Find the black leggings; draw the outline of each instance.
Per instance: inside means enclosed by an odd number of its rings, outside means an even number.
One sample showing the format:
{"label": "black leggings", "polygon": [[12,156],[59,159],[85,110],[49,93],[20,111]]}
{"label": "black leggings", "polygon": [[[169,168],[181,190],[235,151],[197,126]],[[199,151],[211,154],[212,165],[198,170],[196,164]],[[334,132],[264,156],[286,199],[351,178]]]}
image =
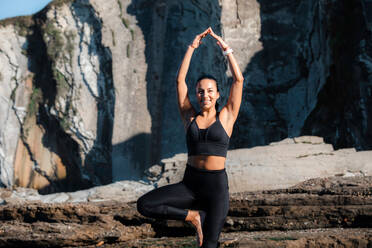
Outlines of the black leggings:
{"label": "black leggings", "polygon": [[137,201],[137,209],[142,215],[153,218],[180,220],[185,220],[189,209],[200,210],[202,222],[203,240],[202,248],[216,248],[218,245],[218,240],[228,212],[229,206],[229,193],[228,178],[225,169],[217,170],[210,170],[200,169],[187,164],[183,179],[181,182],[160,187],[149,192],[140,197]]}

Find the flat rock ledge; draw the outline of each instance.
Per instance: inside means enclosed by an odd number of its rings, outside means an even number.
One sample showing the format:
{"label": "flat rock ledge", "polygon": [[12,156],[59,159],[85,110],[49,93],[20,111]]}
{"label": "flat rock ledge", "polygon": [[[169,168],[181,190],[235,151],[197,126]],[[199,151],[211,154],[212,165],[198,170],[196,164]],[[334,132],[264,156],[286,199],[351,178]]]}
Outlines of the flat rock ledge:
{"label": "flat rock ledge", "polygon": [[[310,136],[303,136],[294,138],[289,138],[268,145],[242,149],[228,150],[226,162],[226,169],[229,181],[229,193],[280,189],[287,188],[312,178],[324,178],[334,176],[343,177],[372,176],[372,151],[357,151],[353,149],[347,149],[333,150],[332,145],[324,143],[322,137]],[[21,187],[13,189],[0,188],[0,204],[59,203],[67,203],[112,201],[129,202],[137,200],[143,194],[155,188],[181,181],[186,167],[187,153],[180,153],[171,158],[166,158],[161,161],[161,165],[154,165],[147,169],[139,180],[124,180],[105,185],[72,192],[63,192],[43,195],[34,189]]]}
{"label": "flat rock ledge", "polygon": [[[322,178],[334,176],[350,177],[351,176],[372,176],[372,151],[357,151],[353,148],[334,150],[332,144],[326,144],[322,137],[312,136],[300,136],[302,137],[289,138],[263,146],[259,146],[248,148],[229,150],[226,159],[226,170],[228,175],[229,185],[229,189],[230,193],[287,188],[312,178]],[[182,180],[187,160],[187,154],[178,154],[173,157],[162,160],[162,166],[159,165],[149,168],[148,173],[157,185],[162,186]]]}
{"label": "flat rock ledge", "polygon": [[[356,176],[354,177],[335,177],[312,179],[285,189],[234,193],[230,194],[230,210],[220,238],[221,247],[372,247],[372,177],[366,176]],[[0,207],[0,247],[7,247],[190,247],[196,247],[194,229],[189,225],[181,221],[157,220],[141,216],[136,210],[136,202],[103,201],[101,202],[75,203],[9,203]]]}

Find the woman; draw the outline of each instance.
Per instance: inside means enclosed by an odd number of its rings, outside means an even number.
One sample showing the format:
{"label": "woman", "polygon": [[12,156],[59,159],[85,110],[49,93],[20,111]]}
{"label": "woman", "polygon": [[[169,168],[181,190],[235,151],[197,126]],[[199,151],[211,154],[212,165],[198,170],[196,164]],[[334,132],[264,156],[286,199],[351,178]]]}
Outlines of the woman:
{"label": "woman", "polygon": [[[185,173],[182,181],[178,183],[164,186],[153,190],[140,197],[137,202],[137,209],[142,215],[153,218],[183,220],[192,224],[197,233],[198,245],[207,248],[217,247],[220,234],[228,212],[229,206],[228,178],[225,169],[225,160],[229,142],[235,121],[236,121],[241,103],[244,78],[233,55],[231,48],[209,28],[202,33],[196,36],[192,43],[188,47],[177,75],[177,84],[178,106],[185,129],[188,149],[188,158]],[[211,76],[203,76],[198,79],[196,87],[196,95],[201,111],[197,113],[191,104],[188,95],[188,89],[185,81],[192,55],[202,42],[200,41],[208,34],[212,36],[228,58],[230,69],[234,78],[227,103],[218,114],[216,104],[220,95],[217,84],[217,80]]]}

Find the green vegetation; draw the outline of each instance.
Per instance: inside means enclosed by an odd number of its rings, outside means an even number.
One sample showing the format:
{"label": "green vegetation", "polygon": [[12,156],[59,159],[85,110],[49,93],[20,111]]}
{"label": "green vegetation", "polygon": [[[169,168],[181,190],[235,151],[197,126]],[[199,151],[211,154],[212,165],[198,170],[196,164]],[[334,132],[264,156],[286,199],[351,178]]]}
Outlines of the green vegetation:
{"label": "green vegetation", "polygon": [[18,35],[23,36],[24,36],[24,37],[28,35],[30,30],[29,31],[29,27],[23,24],[25,23],[21,22],[17,22],[15,26],[18,33]]}
{"label": "green vegetation", "polygon": [[[74,44],[76,34],[73,30],[63,32],[55,26],[53,20],[47,21],[43,27],[44,34],[44,38],[47,44],[47,53],[52,62],[52,68],[53,78],[55,79],[56,83],[57,97],[64,97],[67,93],[71,86],[68,83],[68,78],[62,73],[57,69],[57,61],[64,64],[69,64],[72,68],[72,61],[74,54]],[[66,1],[60,1],[64,3]]]}
{"label": "green vegetation", "polygon": [[62,52],[64,44],[64,41],[60,30],[59,30],[54,26],[52,22],[48,21],[50,22],[47,22],[44,29],[45,33],[49,39],[47,43],[47,52],[50,58],[55,62]]}
{"label": "green vegetation", "polygon": [[23,16],[8,18],[0,21],[0,26],[2,26],[4,27],[8,25],[14,25],[15,28],[19,36],[26,36],[31,32],[31,28],[30,28],[33,24],[34,22],[31,15],[29,16]]}
{"label": "green vegetation", "polygon": [[120,16],[121,20],[124,26],[127,28],[129,27],[128,22],[129,24],[128,20],[123,17],[122,6],[121,2],[119,1],[121,0],[117,0],[118,6],[119,4]]}
{"label": "green vegetation", "polygon": [[111,29],[112,38],[113,46],[116,46],[115,35],[114,31]]}
{"label": "green vegetation", "polygon": [[67,131],[71,125],[71,124],[67,116],[63,116],[63,118],[59,121],[61,122],[59,122],[61,126],[64,131]]}
{"label": "green vegetation", "polygon": [[127,44],[127,49],[126,47],[127,52],[126,50],[127,54],[127,58],[130,58],[130,46],[131,45]]}
{"label": "green vegetation", "polygon": [[58,93],[63,93],[68,90],[70,86],[69,85],[65,77],[59,70],[55,69],[53,71],[54,77],[56,81],[57,85],[57,89]]}
{"label": "green vegetation", "polygon": [[119,1],[121,0],[117,0],[118,6],[119,4],[120,14],[120,18],[122,22],[125,27],[126,28],[130,30],[132,40],[134,40],[134,30],[129,27],[129,20],[123,17],[122,6],[121,2]]}
{"label": "green vegetation", "polygon": [[118,5],[119,5],[120,11],[122,14],[122,5],[120,1],[121,0],[117,0]]}
{"label": "green vegetation", "polygon": [[128,29],[129,29],[129,21],[126,19],[122,17],[121,16],[121,20],[124,26]]}
{"label": "green vegetation", "polygon": [[28,117],[35,115],[38,109],[39,104],[41,103],[43,99],[42,92],[40,88],[33,87],[33,90],[30,97],[30,101],[28,107],[27,116],[30,116]]}
{"label": "green vegetation", "polygon": [[134,30],[132,29],[130,29],[131,37],[133,41],[134,39]]}
{"label": "green vegetation", "polygon": [[74,1],[75,0],[55,0],[51,2],[50,5],[51,6],[61,7],[62,5],[70,3]]}
{"label": "green vegetation", "polygon": [[65,36],[67,40],[66,49],[70,57],[70,65],[72,65],[72,60],[74,53],[74,42],[76,35],[76,33],[75,32],[71,30],[72,31],[67,31],[65,32]]}
{"label": "green vegetation", "polygon": [[21,51],[22,54],[27,57],[28,55],[27,49],[22,48]]}

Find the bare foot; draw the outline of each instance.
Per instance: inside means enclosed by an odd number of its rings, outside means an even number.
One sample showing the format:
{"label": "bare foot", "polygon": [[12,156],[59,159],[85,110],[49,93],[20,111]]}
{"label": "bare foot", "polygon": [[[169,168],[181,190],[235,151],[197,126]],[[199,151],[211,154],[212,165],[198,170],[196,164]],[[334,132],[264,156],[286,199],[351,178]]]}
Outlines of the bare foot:
{"label": "bare foot", "polygon": [[203,240],[203,236],[201,222],[201,218],[199,212],[200,211],[193,210],[189,210],[187,216],[185,220],[192,224],[197,233],[197,242],[199,245],[200,248],[202,245]]}

